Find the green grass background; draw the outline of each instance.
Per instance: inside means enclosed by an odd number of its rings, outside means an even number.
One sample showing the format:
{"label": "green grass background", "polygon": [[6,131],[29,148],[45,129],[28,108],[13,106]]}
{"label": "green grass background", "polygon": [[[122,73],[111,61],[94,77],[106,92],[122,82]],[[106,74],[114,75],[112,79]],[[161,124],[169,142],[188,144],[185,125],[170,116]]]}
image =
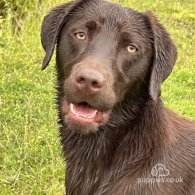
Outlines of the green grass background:
{"label": "green grass background", "polygon": [[[0,18],[0,105],[0,194],[4,195],[11,194],[63,194],[64,190],[64,180],[65,170],[59,141],[55,100],[55,81],[54,60],[45,71],[41,72],[41,65],[44,54],[40,41],[40,28],[43,17],[51,7],[63,2],[62,0],[49,0],[44,2],[41,6],[34,6],[33,9],[27,12],[27,17],[20,23],[21,27],[21,33],[13,35],[11,28],[11,14],[5,19]],[[163,91],[162,96],[166,105],[185,117],[195,119],[195,59],[194,55],[195,51],[195,4],[193,0],[148,0],[120,0],[121,3],[141,11],[151,10],[156,14],[163,25],[167,28],[178,48],[179,56],[174,70],[169,78],[163,85]]]}

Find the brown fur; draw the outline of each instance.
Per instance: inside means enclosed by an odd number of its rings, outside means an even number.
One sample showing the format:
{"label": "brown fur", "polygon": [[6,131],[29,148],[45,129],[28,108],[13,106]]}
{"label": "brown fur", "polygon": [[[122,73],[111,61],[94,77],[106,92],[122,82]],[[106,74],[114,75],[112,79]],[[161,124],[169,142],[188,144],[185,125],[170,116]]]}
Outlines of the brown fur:
{"label": "brown fur", "polygon": [[[72,195],[195,195],[195,122],[178,116],[172,111],[166,108],[160,98],[160,85],[169,76],[175,63],[177,54],[175,46],[164,28],[151,13],[140,13],[130,8],[126,8],[100,0],[81,0],[65,4],[54,9],[44,18],[41,36],[46,55],[43,64],[43,69],[48,65],[57,41],[57,84],[58,96],[57,101],[59,112],[59,117],[61,141],[66,162],[66,195]],[[105,124],[97,125],[92,128],[87,129],[70,125],[65,118],[65,99],[74,103],[85,100],[95,108],[101,110],[111,110],[110,118]],[[102,89],[92,96],[86,91],[79,91],[75,86],[74,81],[76,72],[84,68],[93,68],[105,76],[106,81]],[[169,175],[159,177],[165,179],[170,178],[181,179],[180,182],[159,182],[149,183],[139,182],[139,179],[153,179],[158,177],[151,174],[152,169],[159,164],[164,165],[169,171]],[[71,32],[76,28],[84,28],[79,26],[86,23],[89,35],[87,43],[81,43],[71,37]],[[130,40],[137,43],[140,53],[130,57],[124,49],[126,45]]]}

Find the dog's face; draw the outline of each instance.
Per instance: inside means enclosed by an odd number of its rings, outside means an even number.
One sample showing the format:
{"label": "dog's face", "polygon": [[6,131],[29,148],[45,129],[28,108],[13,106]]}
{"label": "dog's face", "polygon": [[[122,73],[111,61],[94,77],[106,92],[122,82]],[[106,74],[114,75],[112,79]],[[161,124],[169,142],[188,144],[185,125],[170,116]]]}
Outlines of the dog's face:
{"label": "dog's face", "polygon": [[[95,2],[82,8],[78,9],[63,28],[59,37],[57,50],[58,68],[58,73],[63,75],[64,106],[63,106],[67,122],[73,125],[78,125],[84,128],[84,132],[88,129],[96,131],[99,124],[106,123],[109,118],[110,112],[117,103],[122,101],[127,91],[131,93],[135,92],[135,87],[137,83],[142,83],[145,77],[152,58],[152,39],[150,30],[145,23],[145,18],[140,14],[132,10],[126,9],[113,4],[103,2],[99,4]],[[114,16],[113,12],[118,14]]]}
{"label": "dog's face", "polygon": [[[128,8],[124,8],[118,5],[109,3],[101,0],[95,1],[84,0],[69,3],[55,9],[44,19],[42,30],[42,40],[43,46],[46,51],[46,57],[43,64],[45,69],[50,60],[57,39],[57,64],[59,100],[61,116],[68,127],[83,133],[96,132],[100,126],[109,122],[113,110],[127,98],[134,99],[144,97],[150,97],[156,100],[159,95],[161,83],[170,73],[176,59],[176,51],[174,46],[166,32],[151,14],[143,14]],[[161,70],[163,66],[165,71]],[[157,37],[162,35],[164,37]]]}

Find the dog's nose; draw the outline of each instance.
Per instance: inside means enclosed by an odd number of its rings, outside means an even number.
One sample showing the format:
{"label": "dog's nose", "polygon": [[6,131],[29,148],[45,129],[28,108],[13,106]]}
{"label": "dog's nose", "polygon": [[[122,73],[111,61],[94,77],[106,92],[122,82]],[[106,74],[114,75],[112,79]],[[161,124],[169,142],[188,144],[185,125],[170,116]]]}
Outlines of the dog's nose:
{"label": "dog's nose", "polygon": [[93,93],[93,92],[97,92],[101,90],[103,88],[105,81],[104,75],[100,72],[91,68],[83,68],[76,73],[75,77],[75,81],[77,88],[81,90],[86,89]]}

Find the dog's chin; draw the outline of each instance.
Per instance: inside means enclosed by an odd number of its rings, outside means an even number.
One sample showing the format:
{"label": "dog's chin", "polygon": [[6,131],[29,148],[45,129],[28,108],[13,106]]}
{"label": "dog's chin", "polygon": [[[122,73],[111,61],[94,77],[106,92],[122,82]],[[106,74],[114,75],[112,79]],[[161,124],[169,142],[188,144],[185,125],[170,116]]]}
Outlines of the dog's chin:
{"label": "dog's chin", "polygon": [[96,133],[98,131],[100,124],[94,124],[89,126],[85,126],[73,123],[67,120],[67,116],[65,119],[65,121],[67,129],[73,132],[73,133],[84,134]]}
{"label": "dog's chin", "polygon": [[104,124],[109,120],[110,112],[111,111],[100,111],[94,108],[87,103],[86,102],[82,102],[77,104],[70,103],[66,101],[64,105],[65,117],[65,121],[67,128],[74,132],[76,132],[84,134],[93,133],[97,132],[100,126]]}

